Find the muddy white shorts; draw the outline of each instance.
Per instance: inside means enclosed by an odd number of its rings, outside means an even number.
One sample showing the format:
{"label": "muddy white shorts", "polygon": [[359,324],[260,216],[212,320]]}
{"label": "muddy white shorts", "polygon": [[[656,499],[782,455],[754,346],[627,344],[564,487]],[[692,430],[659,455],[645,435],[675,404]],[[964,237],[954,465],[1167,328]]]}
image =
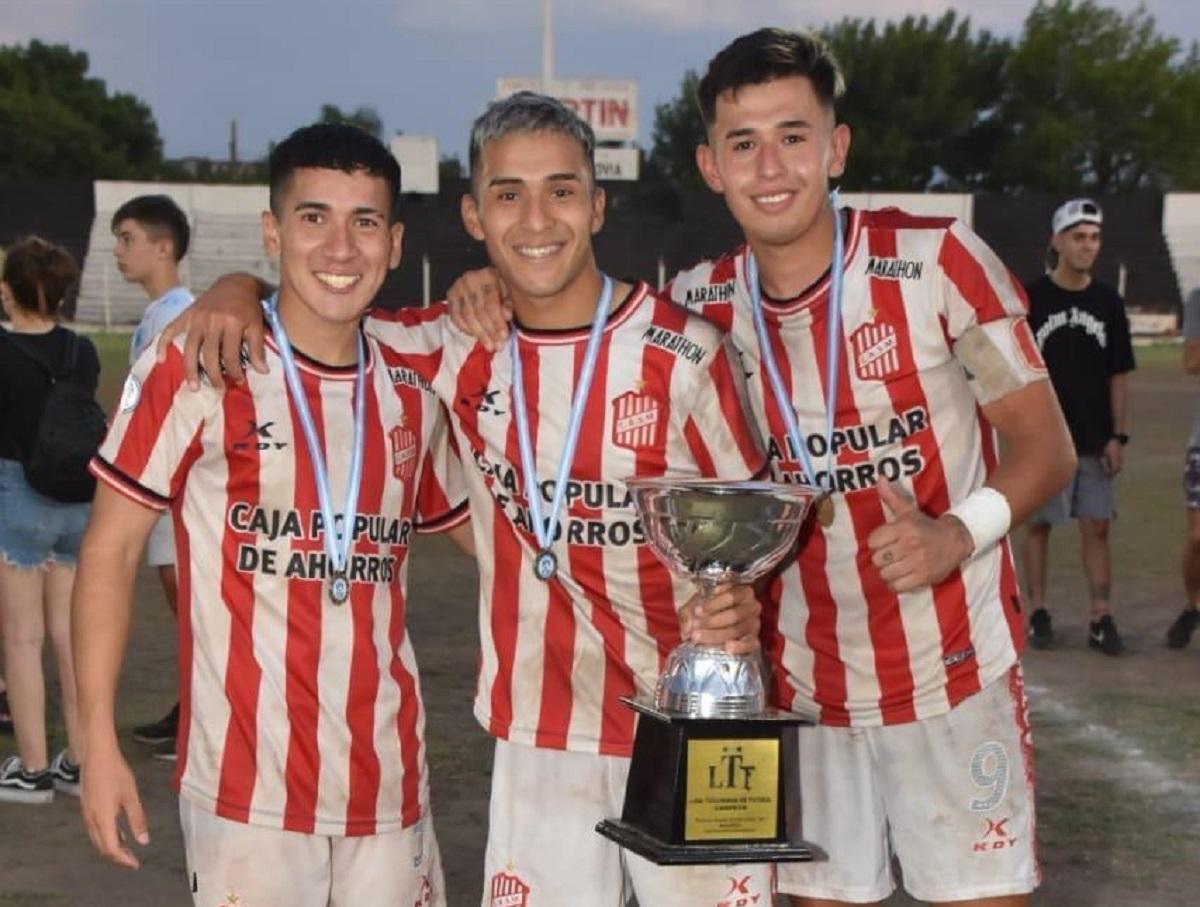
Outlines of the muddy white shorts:
{"label": "muddy white shorts", "polygon": [[779,892],[859,903],[882,901],[895,889],[891,868],[893,854],[900,862],[904,888],[918,901],[941,902],[1030,893],[1041,880],[1036,858],[1032,749],[1022,675],[1016,667],[944,715],[911,723],[880,727],[852,728],[820,726],[799,729],[803,837],[827,851],[828,861],[778,865]]}
{"label": "muddy white shorts", "polygon": [[181,797],[179,802],[189,885],[195,907],[371,907],[446,907],[440,855],[428,816],[408,828],[369,836],[345,837],[303,834],[223,819]]}
{"label": "muddy white shorts", "polygon": [[175,550],[172,514],[168,512],[159,518],[155,524],[148,538],[146,545],[146,562],[150,567],[169,566],[174,565],[176,556]]}
{"label": "muddy white shorts", "polygon": [[772,870],[763,865],[661,867],[621,848],[593,830],[601,819],[621,815],[629,758],[544,749],[496,741],[482,907],[624,907],[633,894],[646,907],[771,907]]}

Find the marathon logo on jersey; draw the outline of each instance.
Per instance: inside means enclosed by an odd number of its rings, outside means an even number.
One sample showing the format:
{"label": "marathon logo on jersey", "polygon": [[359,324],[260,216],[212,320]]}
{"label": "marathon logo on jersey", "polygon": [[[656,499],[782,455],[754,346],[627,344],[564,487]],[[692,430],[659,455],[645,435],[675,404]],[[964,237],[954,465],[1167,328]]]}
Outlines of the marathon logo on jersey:
{"label": "marathon logo on jersey", "polygon": [[867,274],[873,277],[889,280],[919,280],[922,275],[924,262],[919,261],[889,257],[869,256],[866,268]]}
{"label": "marathon logo on jersey", "polygon": [[869,381],[881,381],[896,373],[900,367],[897,331],[887,322],[867,322],[851,334],[851,343],[855,359],[856,372],[860,380]]}
{"label": "marathon logo on jersey", "polygon": [[416,434],[402,425],[398,425],[389,430],[389,436],[391,447],[393,477],[406,482],[412,479],[415,472],[418,445]]}
{"label": "marathon logo on jersey", "polygon": [[400,366],[388,366],[388,372],[389,378],[393,385],[401,385],[415,388],[430,394],[434,393],[432,387],[427,380],[412,368]]}
{"label": "marathon logo on jersey", "polygon": [[1008,849],[1016,846],[1017,838],[1010,836],[1007,830],[1007,826],[1012,817],[1007,817],[999,820],[985,819],[986,827],[982,838],[974,843],[972,849],[973,853],[988,853]]}
{"label": "marathon logo on jersey", "polygon": [[687,289],[683,303],[687,307],[715,302],[725,302],[733,298],[735,287],[735,281],[731,279],[721,283],[711,284]]}
{"label": "marathon logo on jersey", "polygon": [[629,391],[615,398],[612,402],[612,413],[613,419],[612,438],[615,445],[634,451],[654,447],[658,444],[661,433],[663,406],[660,401],[648,394]]}
{"label": "marathon logo on jersey", "polygon": [[502,872],[493,876],[491,883],[491,898],[489,902],[489,907],[528,907],[529,896],[531,889],[517,876]]}
{"label": "marathon logo on jersey", "polygon": [[764,905],[763,896],[754,883],[754,877],[750,875],[743,876],[733,876],[729,878],[730,889],[722,898],[717,901],[715,907],[754,907],[754,905]]}
{"label": "marathon logo on jersey", "polygon": [[644,333],[642,339],[648,343],[675,354],[679,357],[700,366],[707,354],[705,348],[684,336],[675,332],[662,327],[650,326]]}

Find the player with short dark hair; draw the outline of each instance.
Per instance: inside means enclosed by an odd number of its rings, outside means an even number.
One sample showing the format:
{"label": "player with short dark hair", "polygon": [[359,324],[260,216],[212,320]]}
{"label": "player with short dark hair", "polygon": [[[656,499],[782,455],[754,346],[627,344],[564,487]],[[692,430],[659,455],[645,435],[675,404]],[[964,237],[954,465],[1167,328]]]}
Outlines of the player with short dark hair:
{"label": "player with short dark hair", "polygon": [[272,372],[220,393],[207,381],[197,394],[184,391],[182,344],[171,344],[161,362],[148,350],[134,367],[93,470],[101,481],[83,550],[74,606],[74,627],[85,746],[82,811],[94,845],[110,860],[134,868],[138,865],[117,824],[123,814],[138,845],[150,843],[133,776],[120,753],[113,721],[115,686],[127,637],[137,556],[159,513],[169,508],[175,523],[180,586],[181,706],[177,786],[192,897],[199,907],[230,901],[322,907],[330,903],[445,904],[440,861],[431,823],[421,700],[414,652],[404,624],[408,554],[414,532],[462,528],[467,515],[442,408],[428,388],[405,378],[428,350],[406,356],[362,334],[359,320],[400,256],[403,227],[396,219],[395,182],[379,165],[387,153],[378,141],[342,125],[300,129],[276,148],[271,160],[274,209],[263,214],[264,246],[280,263],[280,291],[260,307],[270,327]]}
{"label": "player with short dark hair", "polygon": [[[111,219],[111,228],[115,238],[114,255],[118,269],[125,280],[140,285],[150,301],[131,337],[129,361],[131,368],[164,327],[194,300],[191,291],[181,282],[179,264],[188,249],[190,234],[187,215],[168,195],[144,195],[128,200],[119,207]],[[147,565],[156,568],[167,602],[173,613],[176,609],[177,583],[173,532],[170,516],[160,517],[146,544]],[[152,747],[152,756],[168,761],[175,760],[179,705],[177,701],[166,715],[159,720],[135,726],[132,733],[135,739]]]}

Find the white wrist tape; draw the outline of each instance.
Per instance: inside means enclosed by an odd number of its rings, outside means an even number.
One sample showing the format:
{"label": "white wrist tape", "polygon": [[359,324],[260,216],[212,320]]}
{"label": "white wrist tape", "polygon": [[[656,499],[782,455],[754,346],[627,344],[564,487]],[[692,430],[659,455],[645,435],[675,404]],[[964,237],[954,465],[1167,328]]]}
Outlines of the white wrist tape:
{"label": "white wrist tape", "polygon": [[1004,495],[993,488],[985,486],[977,489],[966,498],[950,509],[948,513],[956,517],[966,528],[974,543],[973,558],[1007,535],[1011,525],[1012,515],[1010,506]]}

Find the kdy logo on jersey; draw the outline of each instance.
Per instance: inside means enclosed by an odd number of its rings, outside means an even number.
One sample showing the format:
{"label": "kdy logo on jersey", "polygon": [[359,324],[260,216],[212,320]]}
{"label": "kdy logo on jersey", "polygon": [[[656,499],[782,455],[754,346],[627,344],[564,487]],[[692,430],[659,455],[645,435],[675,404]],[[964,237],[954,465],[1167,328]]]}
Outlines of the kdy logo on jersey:
{"label": "kdy logo on jersey", "polygon": [[531,890],[519,877],[502,872],[494,875],[491,882],[491,896],[488,907],[528,907],[529,894]]}
{"label": "kdy logo on jersey", "polygon": [[663,406],[659,400],[649,394],[636,391],[628,391],[615,398],[612,402],[612,438],[614,444],[634,451],[653,447],[658,444],[663,421]]}
{"label": "kdy logo on jersey", "polygon": [[390,429],[389,434],[392,458],[392,470],[394,477],[403,481],[409,481],[414,476],[417,456],[417,438],[415,433],[402,425],[397,425]]}
{"label": "kdy logo on jersey", "polygon": [[898,336],[895,328],[885,322],[866,322],[851,334],[851,342],[857,375],[861,381],[877,381],[884,380],[898,371],[900,366],[898,347]]}

